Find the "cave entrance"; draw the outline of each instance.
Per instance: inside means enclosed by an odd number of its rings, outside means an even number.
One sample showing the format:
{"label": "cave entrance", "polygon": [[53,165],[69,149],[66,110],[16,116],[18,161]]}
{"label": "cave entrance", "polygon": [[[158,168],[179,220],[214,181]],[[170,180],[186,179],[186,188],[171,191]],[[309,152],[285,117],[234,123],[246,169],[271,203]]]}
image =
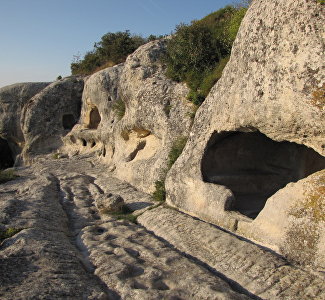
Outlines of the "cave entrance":
{"label": "cave entrance", "polygon": [[76,121],[73,114],[66,114],[62,116],[62,125],[65,130],[71,130],[76,123]]}
{"label": "cave entrance", "polygon": [[101,117],[99,113],[98,109],[95,105],[91,110],[89,114],[89,123],[88,128],[91,129],[97,129],[99,124],[101,121]]}
{"label": "cave entrance", "polygon": [[8,168],[13,167],[14,163],[13,155],[8,143],[7,140],[0,138],[0,170]]}
{"label": "cave entrance", "polygon": [[232,204],[231,209],[237,211],[251,218],[255,218],[263,208],[267,199],[277,191],[290,182],[295,182],[325,167],[325,158],[313,150],[305,146],[287,142],[276,142],[259,132],[228,132],[219,134],[215,133],[211,136],[204,153],[201,166],[203,180],[207,182],[227,186],[233,193],[236,199]]}

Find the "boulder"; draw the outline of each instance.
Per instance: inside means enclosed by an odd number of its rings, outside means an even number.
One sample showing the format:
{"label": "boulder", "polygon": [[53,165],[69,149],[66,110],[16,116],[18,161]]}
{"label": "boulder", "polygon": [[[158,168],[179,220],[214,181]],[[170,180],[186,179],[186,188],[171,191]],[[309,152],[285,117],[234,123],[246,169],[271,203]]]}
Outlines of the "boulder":
{"label": "boulder", "polygon": [[[19,83],[7,86],[0,88],[0,136],[3,141],[0,142],[2,146],[0,151],[5,151],[5,149],[9,148],[11,159],[13,162],[16,157],[21,151],[23,146],[24,140],[23,134],[21,128],[20,121],[21,111],[24,106],[28,100],[38,93],[43,89],[50,84],[47,82],[42,82],[38,83]],[[2,158],[5,155],[1,155]]]}
{"label": "boulder", "polygon": [[108,195],[101,195],[101,196],[97,198],[95,203],[98,210],[107,213],[122,213],[123,208],[125,203],[124,204],[124,200],[120,195],[114,194],[109,193]]}
{"label": "boulder", "polygon": [[59,148],[62,144],[61,138],[69,132],[78,121],[80,115],[81,103],[81,98],[84,84],[83,79],[76,77],[68,77],[58,81],[54,82],[41,91],[27,102],[23,109],[21,119],[22,129],[25,141],[25,145],[22,154],[24,161],[28,164],[35,155],[48,153]]}
{"label": "boulder", "polygon": [[[325,167],[325,116],[323,92],[325,79],[324,68],[324,45],[323,40],[325,15],[323,6],[315,1],[298,0],[272,1],[261,0],[252,2],[242,23],[232,50],[231,58],[224,70],[222,77],[213,88],[205,101],[198,111],[185,149],[168,174],[166,184],[168,204],[203,219],[235,231],[242,221],[249,222],[260,213],[270,197],[289,183],[303,179]],[[275,214],[284,210],[284,206],[278,205],[273,208]],[[256,239],[263,242],[263,237],[258,235]]]}

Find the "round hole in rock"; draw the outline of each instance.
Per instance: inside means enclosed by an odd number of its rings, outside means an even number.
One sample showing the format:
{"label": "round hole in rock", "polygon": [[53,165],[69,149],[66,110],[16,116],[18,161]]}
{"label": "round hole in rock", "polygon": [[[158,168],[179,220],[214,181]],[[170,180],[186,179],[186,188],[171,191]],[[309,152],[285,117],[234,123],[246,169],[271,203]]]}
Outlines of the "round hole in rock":
{"label": "round hole in rock", "polygon": [[62,116],[62,125],[65,130],[71,130],[76,123],[76,121],[73,115],[74,114],[66,114]]}
{"label": "round hole in rock", "polygon": [[87,141],[85,139],[81,138],[80,140],[83,146],[86,147],[87,145]]}
{"label": "round hole in rock", "polygon": [[233,192],[236,200],[232,204],[232,210],[235,210],[251,218],[255,218],[263,208],[267,199],[277,191],[290,182],[294,182],[322,169],[325,167],[325,158],[313,150],[305,146],[287,142],[276,142],[259,132],[228,132],[226,133],[214,133],[207,145],[201,163],[201,170],[204,181],[226,186]]}
{"label": "round hole in rock", "polygon": [[99,113],[98,109],[96,106],[92,108],[89,114],[89,123],[88,128],[91,129],[97,129],[99,124],[101,121],[101,117]]}
{"label": "round hole in rock", "polygon": [[8,168],[13,167],[14,163],[13,155],[8,143],[7,140],[0,138],[0,169],[4,169]]}

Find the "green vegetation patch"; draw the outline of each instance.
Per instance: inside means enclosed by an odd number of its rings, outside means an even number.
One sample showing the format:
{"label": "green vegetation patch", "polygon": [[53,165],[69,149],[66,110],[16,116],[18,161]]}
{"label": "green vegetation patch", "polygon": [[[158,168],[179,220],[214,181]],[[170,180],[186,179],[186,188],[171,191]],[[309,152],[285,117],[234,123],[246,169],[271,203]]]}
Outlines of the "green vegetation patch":
{"label": "green vegetation patch", "polygon": [[19,178],[19,176],[15,174],[13,170],[0,170],[0,184],[3,183],[8,182],[8,181],[16,179],[18,176]]}
{"label": "green vegetation patch", "polygon": [[179,137],[179,138],[175,140],[169,154],[168,159],[169,157],[168,166],[168,170],[170,169],[182,152],[185,146],[187,141],[187,137]]}
{"label": "green vegetation patch", "polygon": [[151,35],[147,38],[144,38],[138,35],[132,34],[127,30],[123,32],[120,31],[115,33],[109,32],[102,36],[100,41],[95,43],[93,50],[89,51],[81,59],[80,55],[75,55],[72,63],[71,64],[71,71],[72,75],[89,75],[108,67],[124,62],[129,54],[133,53],[138,47],[148,42],[163,37]]}
{"label": "green vegetation patch", "polygon": [[164,179],[155,182],[155,190],[153,194],[152,195],[154,201],[161,202],[165,201],[166,196],[165,183],[165,176]]}
{"label": "green vegetation patch", "polygon": [[131,222],[136,224],[137,222],[137,216],[136,216],[132,214],[133,212],[130,208],[125,205],[123,205],[121,211],[119,212],[111,212],[104,210],[101,211],[101,213],[106,214],[108,214],[112,216],[116,217],[116,219],[123,220],[127,220]]}
{"label": "green vegetation patch", "polygon": [[119,119],[122,119],[125,114],[126,108],[125,103],[120,99],[118,100],[114,103],[112,107],[114,111],[117,115]]}
{"label": "green vegetation patch", "polygon": [[13,236],[22,230],[23,229],[13,228],[8,228],[5,230],[0,230],[0,242],[1,242],[5,239],[9,238]]}
{"label": "green vegetation patch", "polygon": [[198,106],[202,103],[215,83],[220,79],[223,69],[228,61],[232,46],[235,39],[242,20],[247,10],[247,6],[227,6],[215,12],[198,21],[194,21],[189,25],[181,24],[176,27],[174,35],[168,40],[166,54],[163,58],[163,62],[167,65],[166,75],[173,80],[186,83],[190,89],[188,99]]}
{"label": "green vegetation patch", "polygon": [[185,146],[187,141],[187,137],[178,137],[174,142],[169,153],[168,157],[168,161],[167,168],[163,170],[163,174],[162,179],[155,182],[155,190],[153,194],[152,195],[153,200],[159,202],[164,202],[166,198],[165,181],[167,173],[175,162],[182,152]]}

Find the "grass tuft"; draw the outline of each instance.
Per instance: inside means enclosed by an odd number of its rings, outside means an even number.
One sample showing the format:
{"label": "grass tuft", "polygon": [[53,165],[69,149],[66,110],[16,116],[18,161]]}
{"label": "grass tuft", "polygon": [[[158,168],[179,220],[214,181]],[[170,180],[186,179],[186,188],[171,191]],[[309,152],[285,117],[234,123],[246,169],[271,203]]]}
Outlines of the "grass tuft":
{"label": "grass tuft", "polygon": [[120,98],[119,100],[118,100],[114,103],[112,107],[115,112],[119,118],[121,120],[125,114],[126,109],[125,104]]}
{"label": "grass tuft", "polygon": [[0,183],[4,183],[9,181],[12,180],[16,179],[18,176],[19,178],[19,176],[15,174],[13,170],[7,170],[1,171],[0,169]]}
{"label": "grass tuft", "polygon": [[5,239],[9,238],[13,236],[22,230],[23,229],[13,228],[8,228],[5,230],[0,230],[0,242],[1,242]]}
{"label": "grass tuft", "polygon": [[123,205],[121,211],[117,212],[111,212],[104,210],[101,211],[102,214],[107,214],[115,217],[116,219],[121,220],[127,220],[133,223],[137,224],[137,216],[136,216],[132,214],[133,212],[130,208],[125,205]]}

